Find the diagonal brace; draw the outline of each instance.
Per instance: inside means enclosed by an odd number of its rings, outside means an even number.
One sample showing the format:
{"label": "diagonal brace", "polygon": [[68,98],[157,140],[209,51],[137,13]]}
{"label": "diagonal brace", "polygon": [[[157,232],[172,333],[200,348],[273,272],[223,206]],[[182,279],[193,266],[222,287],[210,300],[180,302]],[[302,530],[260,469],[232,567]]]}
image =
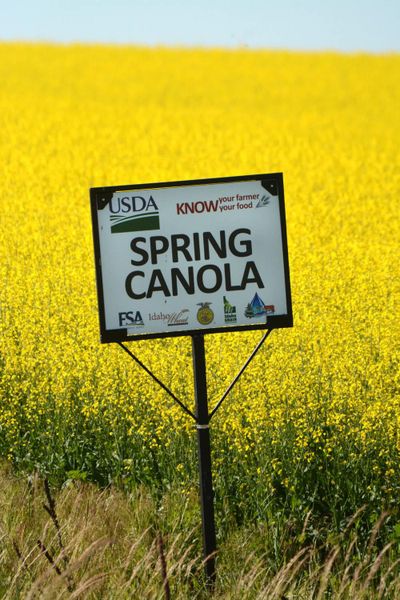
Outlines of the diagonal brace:
{"label": "diagonal brace", "polygon": [[250,356],[242,367],[241,369],[224,393],[222,397],[214,408],[211,412],[209,417],[211,421],[211,419],[235,385],[245,370],[257,353],[265,341],[272,331],[272,329],[268,329],[259,343],[257,345]]}
{"label": "diagonal brace", "polygon": [[148,368],[121,342],[117,342],[118,344],[137,364],[144,369],[145,372],[151,376],[156,383],[169,394],[170,397],[189,415],[197,422],[197,417],[182,403],[168,387],[151,372],[149,368]]}

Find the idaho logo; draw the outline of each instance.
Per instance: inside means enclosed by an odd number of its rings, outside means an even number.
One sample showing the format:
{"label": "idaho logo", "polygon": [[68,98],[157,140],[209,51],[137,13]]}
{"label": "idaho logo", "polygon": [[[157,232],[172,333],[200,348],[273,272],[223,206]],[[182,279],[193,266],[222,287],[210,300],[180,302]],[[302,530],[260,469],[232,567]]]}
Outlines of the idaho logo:
{"label": "idaho logo", "polygon": [[205,303],[199,303],[196,305],[200,306],[197,313],[197,319],[199,323],[203,325],[207,325],[211,323],[213,321],[214,317],[214,313],[210,307],[211,303],[207,302],[203,302]]}
{"label": "idaho logo", "polygon": [[230,303],[224,295],[223,299],[224,307],[224,312],[225,322],[236,322],[237,320],[236,311],[236,307],[231,305]]}

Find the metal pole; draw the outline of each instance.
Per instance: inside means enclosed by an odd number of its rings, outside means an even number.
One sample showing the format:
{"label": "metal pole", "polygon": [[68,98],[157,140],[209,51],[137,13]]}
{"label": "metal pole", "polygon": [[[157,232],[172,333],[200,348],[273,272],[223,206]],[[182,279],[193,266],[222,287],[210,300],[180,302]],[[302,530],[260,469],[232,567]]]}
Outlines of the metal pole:
{"label": "metal pole", "polygon": [[206,368],[204,337],[201,333],[192,336],[193,365],[196,408],[199,463],[200,493],[205,569],[207,584],[212,588],[215,582],[215,563],[216,541],[214,510],[214,497],[212,485],[211,452],[207,395]]}

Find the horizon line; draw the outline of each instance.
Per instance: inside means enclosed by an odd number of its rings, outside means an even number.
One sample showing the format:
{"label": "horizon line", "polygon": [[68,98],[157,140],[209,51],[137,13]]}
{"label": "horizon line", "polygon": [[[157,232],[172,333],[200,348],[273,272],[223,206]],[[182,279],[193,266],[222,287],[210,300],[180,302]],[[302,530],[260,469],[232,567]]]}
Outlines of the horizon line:
{"label": "horizon line", "polygon": [[247,44],[227,45],[220,45],[208,43],[197,44],[171,43],[162,42],[158,43],[128,42],[84,40],[61,40],[47,39],[43,38],[39,39],[24,38],[18,39],[4,39],[0,37],[0,44],[5,45],[28,45],[66,47],[80,46],[89,47],[101,47],[124,48],[151,50],[192,51],[216,51],[233,52],[237,51],[258,52],[281,52],[285,53],[322,54],[359,55],[384,56],[400,55],[400,50],[390,49],[381,50],[361,49],[342,49],[331,47],[324,47],[306,48],[282,46],[251,46]]}

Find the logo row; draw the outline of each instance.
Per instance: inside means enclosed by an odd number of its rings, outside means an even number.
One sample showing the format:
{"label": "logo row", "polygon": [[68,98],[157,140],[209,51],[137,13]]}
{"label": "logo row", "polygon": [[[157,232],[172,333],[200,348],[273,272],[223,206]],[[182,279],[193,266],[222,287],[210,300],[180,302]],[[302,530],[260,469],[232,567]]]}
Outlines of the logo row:
{"label": "logo row", "polygon": [[[169,327],[182,326],[188,325],[190,309],[184,308],[176,312],[154,312],[148,314],[148,322],[161,321]],[[246,306],[243,314],[246,318],[251,319],[257,317],[272,315],[275,311],[274,305],[265,305],[257,292],[251,301]],[[141,313],[138,309],[137,311],[118,312],[119,327],[136,328],[144,327],[144,322]],[[201,302],[196,305],[199,306],[196,316],[198,323],[205,326],[211,324],[214,319],[214,312],[211,307],[212,302]],[[237,323],[237,313],[236,306],[233,306],[225,296],[223,296],[224,319],[225,323]]]}

